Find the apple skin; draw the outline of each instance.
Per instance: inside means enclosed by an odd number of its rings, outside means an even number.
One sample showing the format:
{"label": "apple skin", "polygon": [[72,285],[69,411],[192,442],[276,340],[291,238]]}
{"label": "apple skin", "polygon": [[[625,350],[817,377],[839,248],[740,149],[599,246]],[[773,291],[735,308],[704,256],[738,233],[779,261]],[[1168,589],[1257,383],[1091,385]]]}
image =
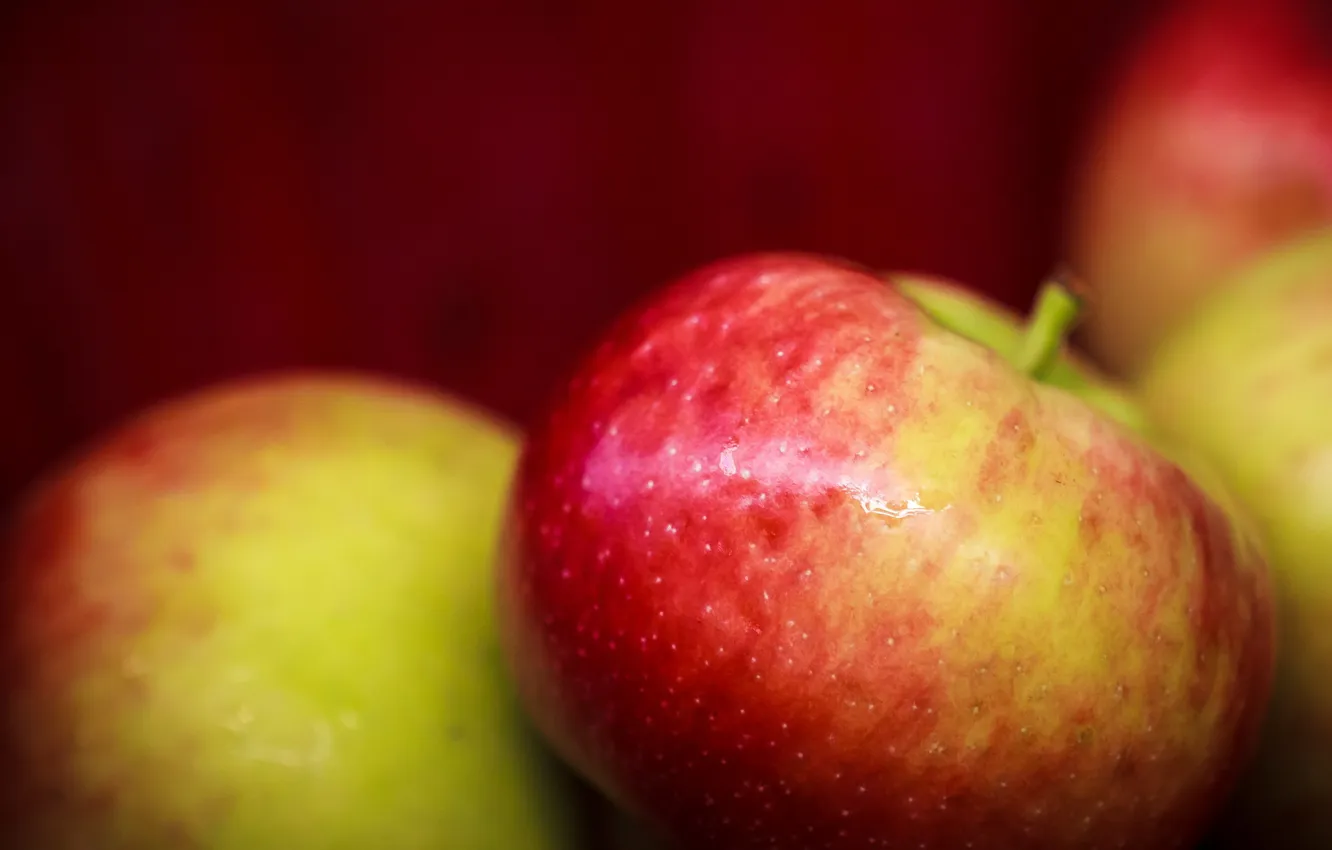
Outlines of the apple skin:
{"label": "apple skin", "polygon": [[1068,254],[1094,292],[1094,304],[1082,331],[1089,350],[1106,369],[1121,376],[1135,375],[1159,340],[1233,270],[1280,242],[1332,222],[1332,18],[1318,18],[1314,0],[1203,0],[1176,4],[1129,56],[1115,91],[1093,127],[1074,188]]}
{"label": "apple skin", "polygon": [[[1009,308],[953,281],[929,275],[889,273],[883,277],[930,317],[950,330],[993,350],[1011,361],[1018,353],[1023,342],[1022,321]],[[1139,434],[1149,437],[1154,430],[1125,386],[1102,373],[1078,351],[1066,344],[1043,382],[1072,392],[1085,400],[1104,414]]]}
{"label": "apple skin", "polygon": [[117,429],[40,484],[29,497],[5,545],[0,652],[9,705],[0,732],[0,766],[8,779],[1,831],[18,850],[178,850],[272,850],[295,847],[490,850],[564,850],[584,846],[574,824],[571,778],[525,721],[505,676],[493,615],[493,548],[519,443],[512,428],[428,389],[367,376],[303,374],[258,377],[212,388],[155,407]]}
{"label": "apple skin", "polygon": [[517,474],[500,576],[501,631],[519,690],[539,727],[562,754],[623,808],[657,824],[682,845],[725,849],[883,846],[1030,850],[1181,847],[1197,837],[1227,793],[1253,747],[1270,689],[1274,631],[1266,566],[1261,552],[1185,474],[1133,434],[1067,391],[1034,383],[994,352],[942,328],[891,286],[840,262],[793,254],[739,256],[695,271],[622,319],[575,373],[527,443]]}
{"label": "apple skin", "polygon": [[1257,763],[1244,785],[1222,836],[1245,846],[1263,846],[1273,835],[1282,834],[1281,848],[1332,848],[1332,621],[1332,234],[1331,230],[1286,245],[1247,267],[1166,342],[1148,365],[1139,385],[1142,401],[1162,429],[1192,443],[1249,509],[1265,535],[1279,601],[1280,650],[1275,693]]}

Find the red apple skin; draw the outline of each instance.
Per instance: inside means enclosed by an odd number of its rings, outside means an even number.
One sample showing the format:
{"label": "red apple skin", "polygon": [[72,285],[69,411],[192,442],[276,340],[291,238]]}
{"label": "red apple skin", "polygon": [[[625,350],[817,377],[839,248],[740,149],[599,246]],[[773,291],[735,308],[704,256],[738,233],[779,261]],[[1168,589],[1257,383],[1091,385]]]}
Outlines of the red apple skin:
{"label": "red apple skin", "polygon": [[582,365],[529,440],[517,475],[500,576],[501,629],[518,686],[536,723],[563,755],[620,805],[661,825],[679,844],[718,850],[895,847],[959,850],[1165,849],[1191,846],[1249,758],[1270,691],[1273,657],[1271,593],[1262,555],[1176,466],[1062,390],[1032,384],[993,352],[942,330],[892,287],[859,270],[807,255],[740,256],[699,270],[622,320]]}
{"label": "red apple skin", "polygon": [[1231,272],[1265,249],[1332,221],[1332,14],[1319,17],[1316,0],[1194,0],[1178,4],[1128,56],[1114,92],[1094,126],[1074,190],[1069,252],[1077,268],[1095,291],[1094,307],[1084,328],[1087,347],[1108,370],[1122,376],[1136,374],[1160,339]]}

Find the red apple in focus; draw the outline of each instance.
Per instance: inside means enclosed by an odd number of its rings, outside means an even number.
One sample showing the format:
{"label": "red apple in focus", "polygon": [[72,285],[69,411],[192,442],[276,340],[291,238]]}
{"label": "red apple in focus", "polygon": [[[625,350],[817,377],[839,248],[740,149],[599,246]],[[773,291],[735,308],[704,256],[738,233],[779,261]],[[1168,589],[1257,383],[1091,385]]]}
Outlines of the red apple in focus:
{"label": "red apple in focus", "polygon": [[1232,270],[1265,249],[1332,220],[1332,7],[1313,0],[1192,0],[1171,11],[1130,57],[1116,89],[1093,131],[1074,197],[1070,253],[1077,268],[1096,292],[1085,330],[1087,348],[1112,372],[1134,375],[1164,335]]}
{"label": "red apple in focus", "polygon": [[678,844],[719,850],[893,847],[1053,850],[1180,848],[1197,839],[1247,761],[1268,699],[1273,659],[1272,605],[1264,558],[1217,501],[1136,433],[1073,391],[1042,380],[1055,370],[1031,339],[1056,352],[1051,311],[1039,310],[1021,345],[984,345],[985,322],[972,323],[953,291],[924,310],[903,294],[920,282],[892,286],[849,266],[798,254],[741,256],[698,270],[621,321],[582,365],[531,437],[517,475],[501,571],[500,616],[508,657],[529,712],[555,747],[624,809],[660,826]]}

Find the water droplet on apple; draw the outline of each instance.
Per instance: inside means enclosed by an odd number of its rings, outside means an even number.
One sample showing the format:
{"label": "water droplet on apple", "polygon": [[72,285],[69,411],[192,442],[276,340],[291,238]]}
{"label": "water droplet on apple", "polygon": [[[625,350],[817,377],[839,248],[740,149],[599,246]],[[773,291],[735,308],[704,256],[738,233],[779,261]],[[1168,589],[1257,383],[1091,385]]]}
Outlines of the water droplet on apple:
{"label": "water droplet on apple", "polygon": [[734,458],[734,453],[739,445],[738,440],[731,438],[722,448],[719,459],[719,468],[728,476],[734,475],[737,470],[736,464]]}

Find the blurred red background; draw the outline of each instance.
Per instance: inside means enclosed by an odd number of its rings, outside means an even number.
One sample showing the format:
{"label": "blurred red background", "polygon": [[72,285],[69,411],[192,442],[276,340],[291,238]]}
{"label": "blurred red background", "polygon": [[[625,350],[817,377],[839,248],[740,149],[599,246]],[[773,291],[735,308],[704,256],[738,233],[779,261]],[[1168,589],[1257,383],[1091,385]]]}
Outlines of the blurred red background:
{"label": "blurred red background", "polygon": [[0,357],[0,504],[68,447],[149,402],[217,379],[280,366],[352,366],[430,380],[523,422],[536,411],[550,384],[616,312],[693,265],[733,252],[767,248],[831,251],[867,264],[951,274],[1020,307],[1059,257],[1062,194],[1080,133],[1121,47],[1162,4],[1141,0],[731,0],[638,4],[614,0],[479,0],[471,3],[238,0],[193,6],[165,0],[10,4],[0,25]]}

